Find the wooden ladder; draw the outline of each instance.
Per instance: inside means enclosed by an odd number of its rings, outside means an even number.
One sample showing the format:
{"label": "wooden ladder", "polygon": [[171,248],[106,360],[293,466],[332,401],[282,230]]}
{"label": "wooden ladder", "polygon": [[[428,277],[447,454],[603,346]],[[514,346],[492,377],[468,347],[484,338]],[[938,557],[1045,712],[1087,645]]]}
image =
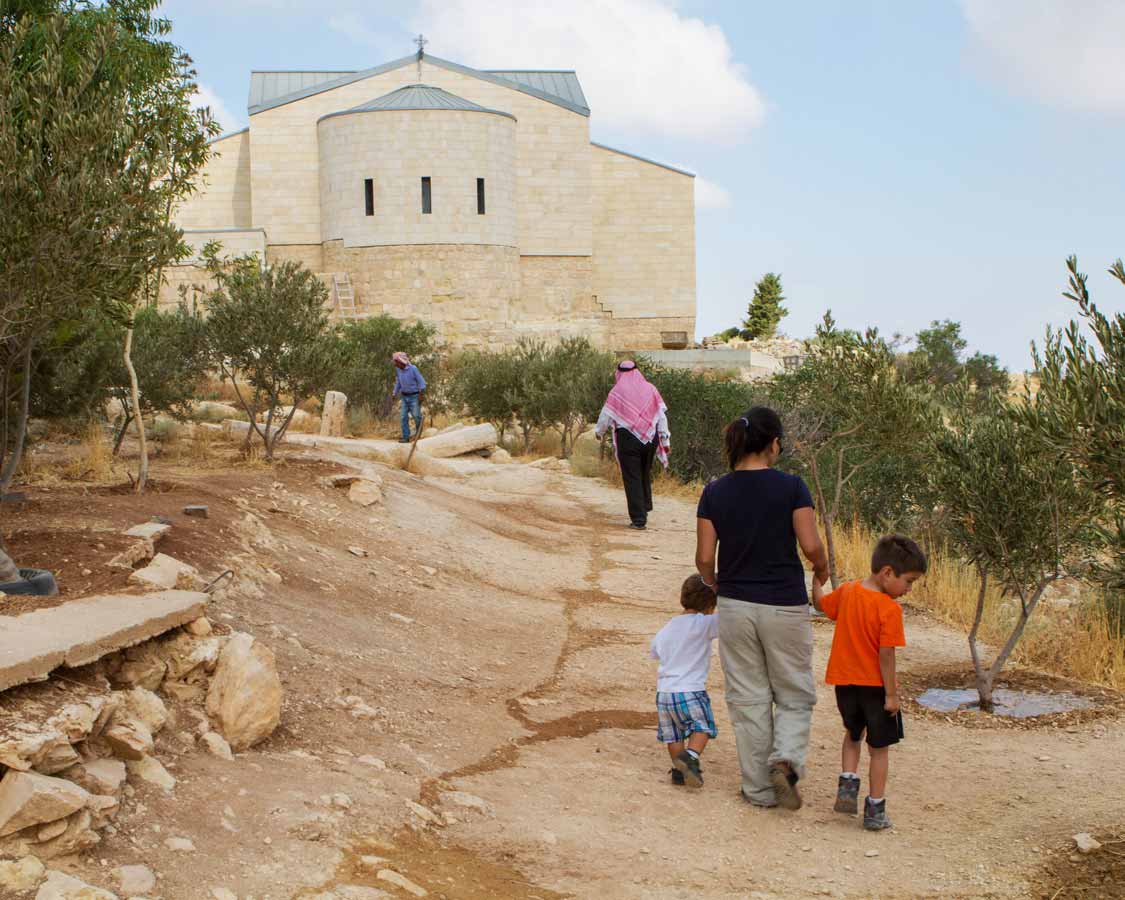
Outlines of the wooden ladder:
{"label": "wooden ladder", "polygon": [[337,316],[340,321],[356,321],[361,318],[359,311],[356,306],[353,286],[347,273],[333,273],[333,283]]}

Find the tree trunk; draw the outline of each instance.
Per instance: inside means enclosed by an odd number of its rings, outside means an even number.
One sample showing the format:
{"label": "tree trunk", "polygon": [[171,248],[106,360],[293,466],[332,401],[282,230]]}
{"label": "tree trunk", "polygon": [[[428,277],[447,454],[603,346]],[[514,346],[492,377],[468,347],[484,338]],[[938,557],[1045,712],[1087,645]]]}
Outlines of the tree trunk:
{"label": "tree trunk", "polygon": [[0,497],[9,490],[22,459],[26,438],[30,405],[31,365],[34,342],[30,339],[24,351],[23,374],[23,382],[21,390],[19,418],[17,424],[15,442],[0,475]]}
{"label": "tree trunk", "polygon": [[122,423],[115,437],[112,453],[114,457],[118,456],[124,439],[129,427],[132,423],[134,417],[130,414],[124,414]]}
{"label": "tree trunk", "polygon": [[135,369],[132,361],[131,354],[134,330],[132,317],[126,332],[123,355],[123,359],[129,376],[130,386],[130,403],[133,417],[136,422],[139,451],[139,461],[138,476],[135,488],[137,494],[143,494],[147,483],[149,464],[143,416],[140,408],[139,385]]}
{"label": "tree trunk", "polygon": [[1037,585],[1030,601],[1025,604],[1021,604],[1021,614],[1007,640],[990,668],[990,675],[993,679],[1002,669],[1021,638],[1028,622],[1043,594],[1047,587],[1058,578],[1058,575],[1052,575],[1041,580]]}
{"label": "tree trunk", "polygon": [[973,624],[968,637],[968,641],[974,669],[981,710],[992,712],[992,679],[990,675],[984,668],[977,643],[977,637],[982,620],[986,595],[988,574],[986,568],[979,568],[980,583]]}
{"label": "tree trunk", "polygon": [[825,530],[825,541],[828,558],[830,580],[833,590],[839,587],[840,581],[837,570],[837,563],[833,527],[835,515],[828,510],[815,453],[809,459],[810,471],[813,481],[817,507]]}

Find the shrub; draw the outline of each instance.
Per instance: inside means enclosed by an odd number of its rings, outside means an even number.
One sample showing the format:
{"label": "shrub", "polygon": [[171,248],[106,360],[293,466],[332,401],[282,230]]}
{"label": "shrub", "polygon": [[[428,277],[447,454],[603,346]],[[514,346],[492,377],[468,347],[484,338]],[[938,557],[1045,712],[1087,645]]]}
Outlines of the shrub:
{"label": "shrub", "polygon": [[723,449],[723,432],[727,423],[741,414],[763,395],[761,389],[742,382],[723,380],[686,370],[651,367],[642,359],[637,362],[647,378],[658,388],[668,408],[667,414],[672,447],[670,470],[684,482],[708,481],[726,472],[728,468]]}
{"label": "shrub", "polygon": [[[244,447],[248,451],[254,434],[261,438],[267,460],[272,459],[275,445],[286,430],[296,408],[310,396],[328,389],[339,363],[339,340],[330,332],[324,308],[328,290],[309,270],[294,261],[261,269],[255,257],[247,257],[227,267],[212,266],[218,285],[208,297],[207,339],[210,353],[223,378],[231,382],[251,424]],[[290,411],[279,424],[274,417],[285,396],[291,399]],[[265,413],[265,424],[258,425],[258,413]]]}
{"label": "shrub", "polygon": [[436,329],[423,321],[410,324],[383,314],[360,321],[338,326],[339,361],[334,373],[331,387],[348,395],[349,404],[365,407],[374,415],[383,418],[392,412],[395,369],[391,359],[393,352],[406,352],[422,372],[428,383],[426,395],[429,407],[436,408],[441,399],[441,362],[436,343]]}

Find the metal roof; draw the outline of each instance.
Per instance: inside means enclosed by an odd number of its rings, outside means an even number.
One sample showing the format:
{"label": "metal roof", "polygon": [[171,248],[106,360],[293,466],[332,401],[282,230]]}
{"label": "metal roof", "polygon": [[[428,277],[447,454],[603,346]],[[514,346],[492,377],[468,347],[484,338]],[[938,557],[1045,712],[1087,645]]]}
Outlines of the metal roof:
{"label": "metal roof", "polygon": [[322,116],[318,121],[337,116],[376,111],[399,110],[445,110],[478,112],[499,115],[515,119],[510,113],[489,109],[456,96],[440,88],[428,85],[417,84],[405,86],[361,105]]}
{"label": "metal roof", "polygon": [[591,145],[608,151],[622,155],[685,175],[693,178],[696,177],[695,173],[636,154],[593,141],[591,141]]}
{"label": "metal roof", "polygon": [[211,139],[207,143],[210,145],[244,133],[249,131],[249,125],[235,131],[225,133]]}
{"label": "metal roof", "polygon": [[589,108],[575,71],[571,70],[481,70],[487,74],[564,99],[577,106]]}
{"label": "metal roof", "polygon": [[[338,87],[416,63],[417,57],[413,54],[372,68],[356,71],[252,71],[247,114],[252,115]],[[590,112],[575,72],[526,70],[512,71],[493,71],[477,70],[426,54],[425,63],[514,89],[570,110],[584,116],[589,116]]]}

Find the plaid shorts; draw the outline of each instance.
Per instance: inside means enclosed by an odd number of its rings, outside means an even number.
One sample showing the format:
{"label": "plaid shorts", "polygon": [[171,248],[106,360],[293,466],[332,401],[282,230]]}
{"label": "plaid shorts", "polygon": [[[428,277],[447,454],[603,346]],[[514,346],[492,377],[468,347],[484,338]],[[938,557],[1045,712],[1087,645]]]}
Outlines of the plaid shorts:
{"label": "plaid shorts", "polygon": [[686,740],[692,733],[701,732],[708,734],[712,738],[717,737],[717,729],[713,717],[710,698],[706,690],[686,693],[676,692],[657,692],[656,699],[658,718],[657,740],[665,744]]}

